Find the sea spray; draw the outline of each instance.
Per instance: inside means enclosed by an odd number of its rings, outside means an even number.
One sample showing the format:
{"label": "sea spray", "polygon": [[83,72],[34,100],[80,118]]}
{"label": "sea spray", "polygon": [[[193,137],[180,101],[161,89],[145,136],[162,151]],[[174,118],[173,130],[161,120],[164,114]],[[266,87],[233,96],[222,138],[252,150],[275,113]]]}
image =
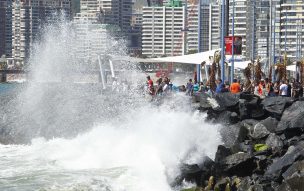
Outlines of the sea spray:
{"label": "sea spray", "polygon": [[[42,172],[46,173],[44,179],[48,179],[54,175],[53,181],[42,182],[36,185],[41,179],[35,176],[36,180],[31,183],[32,179],[25,181],[27,185],[31,185],[32,190],[40,188],[50,188],[54,186],[55,182],[60,183],[56,188],[63,188],[72,187],[79,184],[94,190],[92,183],[96,173],[101,176],[96,180],[101,185],[106,182],[111,185],[111,190],[171,190],[169,185],[179,173],[178,169],[179,163],[195,163],[200,161],[202,157],[207,155],[213,159],[218,144],[220,144],[220,137],[218,133],[218,126],[208,124],[204,122],[204,115],[194,112],[184,111],[180,108],[175,108],[171,105],[166,104],[156,107],[147,103],[139,108],[129,113],[125,113],[125,117],[123,121],[112,123],[107,122],[96,124],[94,128],[89,132],[79,135],[73,139],[63,139],[57,138],[47,141],[40,139],[35,139],[30,146],[23,146],[1,147],[1,153],[11,153],[6,164],[8,173],[2,174],[1,185],[11,186],[13,181],[14,177],[25,175],[33,173]],[[65,175],[69,182],[61,182],[61,173]],[[86,174],[86,179],[82,176],[73,176],[82,172]],[[18,186],[21,190],[24,183],[20,182]],[[181,96],[186,99],[188,98],[181,95],[176,95],[177,97]],[[27,161],[23,165],[21,161]],[[101,186],[95,189],[100,190]],[[14,163],[19,165],[15,167]]]}

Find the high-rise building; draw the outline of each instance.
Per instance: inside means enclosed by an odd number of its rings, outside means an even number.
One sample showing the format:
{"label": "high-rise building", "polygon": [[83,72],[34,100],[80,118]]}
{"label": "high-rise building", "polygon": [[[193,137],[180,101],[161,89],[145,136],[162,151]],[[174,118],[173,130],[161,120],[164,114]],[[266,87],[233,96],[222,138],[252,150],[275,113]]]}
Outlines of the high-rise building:
{"label": "high-rise building", "polygon": [[183,38],[182,30],[185,28],[185,19],[186,8],[180,4],[179,6],[175,7],[165,7],[167,6],[159,7],[143,7],[143,18],[142,41],[142,54],[146,56],[153,57],[158,57],[166,55],[180,55],[185,54],[185,41]]}
{"label": "high-rise building", "polygon": [[214,2],[215,3],[210,3],[209,12],[209,49],[207,50],[212,50],[220,48],[220,33],[221,35],[220,29],[221,25],[220,20],[221,13],[220,15],[220,6],[218,3]]}
{"label": "high-rise building", "polygon": [[7,57],[11,57],[12,55],[12,11],[12,0],[0,0],[0,58],[3,54],[4,55]]}
{"label": "high-rise building", "polygon": [[283,0],[279,6],[277,6],[276,13],[276,25],[278,28],[277,38],[279,39],[279,44],[276,45],[277,49],[282,55],[286,53],[289,58],[293,61],[301,59],[304,55],[304,31],[303,33],[304,27],[304,4],[303,0]]}
{"label": "high-rise building", "polygon": [[[246,57],[247,47],[246,37],[247,31],[247,21],[248,23],[247,14],[247,7],[248,1],[246,0],[234,0],[234,35],[237,36],[241,36],[242,38],[243,43],[242,46],[242,54],[245,58]],[[232,35],[232,30],[233,8],[233,1],[229,1],[229,35]]]}
{"label": "high-rise building", "polygon": [[64,16],[69,19],[71,15],[71,0],[34,0],[25,0],[21,1],[17,0],[12,3],[12,57],[15,63],[25,64],[29,56],[32,44],[39,38],[40,31],[43,25],[57,20],[54,16],[56,16],[56,13],[61,14],[63,13]]}
{"label": "high-rise building", "polygon": [[179,55],[219,48],[221,43],[219,42],[220,36],[220,6],[216,1],[204,0],[201,1],[201,7],[197,4],[187,3],[180,1],[172,1],[167,6],[159,7],[144,7],[143,16],[143,34],[142,38],[143,48],[143,54],[147,56],[166,56]]}

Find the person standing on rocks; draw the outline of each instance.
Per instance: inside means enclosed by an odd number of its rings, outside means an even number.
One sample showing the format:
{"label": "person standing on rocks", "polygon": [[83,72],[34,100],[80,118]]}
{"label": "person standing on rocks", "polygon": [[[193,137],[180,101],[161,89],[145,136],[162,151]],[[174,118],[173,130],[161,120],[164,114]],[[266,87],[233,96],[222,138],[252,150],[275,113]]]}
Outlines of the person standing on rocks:
{"label": "person standing on rocks", "polygon": [[188,83],[187,83],[186,87],[187,91],[186,89],[186,95],[190,95],[191,97],[193,90],[193,84],[192,79],[189,79]]}
{"label": "person standing on rocks", "polygon": [[215,93],[221,93],[222,91],[223,86],[224,84],[221,79],[218,79],[217,81],[217,85]]}
{"label": "person standing on rocks", "polygon": [[280,96],[287,97],[288,93],[288,87],[286,83],[285,83],[282,79],[281,84],[279,89],[280,91],[279,95],[280,93]]}
{"label": "person standing on rocks", "polygon": [[150,95],[154,95],[155,91],[154,90],[154,86],[153,82],[150,77],[151,76],[147,76],[147,88],[148,92]]}
{"label": "person standing on rocks", "polygon": [[236,94],[240,92],[241,88],[240,89],[240,85],[237,81],[237,79],[234,79],[233,82],[230,87],[230,91],[232,94]]}

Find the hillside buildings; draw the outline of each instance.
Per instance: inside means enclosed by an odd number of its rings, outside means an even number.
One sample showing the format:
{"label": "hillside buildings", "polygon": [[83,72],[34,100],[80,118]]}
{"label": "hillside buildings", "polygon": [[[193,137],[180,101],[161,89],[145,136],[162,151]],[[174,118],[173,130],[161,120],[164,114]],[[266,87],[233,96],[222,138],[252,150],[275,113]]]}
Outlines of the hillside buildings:
{"label": "hillside buildings", "polygon": [[0,0],[0,58],[3,54],[4,55],[7,57],[11,57],[12,55],[12,0]]}

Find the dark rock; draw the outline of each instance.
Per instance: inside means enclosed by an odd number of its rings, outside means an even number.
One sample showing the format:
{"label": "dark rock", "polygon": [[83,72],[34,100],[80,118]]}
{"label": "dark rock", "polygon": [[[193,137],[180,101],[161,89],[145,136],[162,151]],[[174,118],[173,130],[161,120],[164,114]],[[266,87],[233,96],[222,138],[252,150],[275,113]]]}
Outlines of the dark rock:
{"label": "dark rock", "polygon": [[296,145],[300,140],[300,137],[298,136],[294,136],[296,137],[292,137],[292,138],[287,140],[288,144],[288,146]]}
{"label": "dark rock", "polygon": [[233,109],[238,106],[239,100],[239,95],[237,94],[232,94],[228,92],[226,93],[216,94],[215,99],[219,105],[220,107],[216,110],[220,110],[229,109],[231,112],[231,108],[233,112],[234,111],[237,109]]}
{"label": "dark rock", "polygon": [[278,191],[295,191],[291,189],[289,185],[285,182],[283,182],[283,183],[279,185],[279,187],[275,190]]}
{"label": "dark rock", "polygon": [[285,108],[293,103],[294,100],[292,98],[286,97],[267,97],[262,101],[261,105],[262,103],[264,110],[266,110],[271,116],[276,118],[280,118]]}
{"label": "dark rock", "polygon": [[238,190],[243,191],[248,191],[250,188],[252,183],[252,179],[251,181],[250,177],[247,176],[247,177],[242,178],[240,184],[238,188]]}
{"label": "dark rock", "polygon": [[248,110],[245,103],[247,101],[243,99],[240,99],[239,102],[239,109],[240,119],[245,119],[249,118],[249,115]]}
{"label": "dark rock", "polygon": [[270,133],[267,129],[262,123],[259,123],[255,125],[253,131],[254,132],[250,135],[255,139],[260,139],[265,137],[269,135]]}
{"label": "dark rock", "polygon": [[230,115],[230,123],[233,124],[237,123],[239,120],[238,114],[234,112],[233,111]]}
{"label": "dark rock", "polygon": [[265,119],[260,122],[266,127],[269,132],[274,133],[276,129],[279,122],[278,121],[276,118],[269,117]]}
{"label": "dark rock", "polygon": [[228,127],[223,127],[220,131],[221,136],[223,141],[226,146],[231,147],[244,141],[248,135],[248,131],[249,132],[247,128],[243,126],[239,123],[233,125],[231,125]]}
{"label": "dark rock", "polygon": [[187,180],[186,181],[195,183],[198,186],[202,186],[204,180],[208,180],[208,179],[211,175],[212,170],[214,165],[214,161],[213,161],[208,157],[206,157],[202,160],[204,161],[200,164],[182,164],[180,167],[181,174],[178,176],[172,184],[171,186],[176,186],[181,184],[183,180]]}
{"label": "dark rock", "polygon": [[241,99],[239,101],[239,110],[240,118],[243,119],[247,119],[251,118],[258,119],[263,119],[265,115],[265,113],[263,109],[260,105],[260,99],[257,97],[253,96],[251,100]]}
{"label": "dark rock", "polygon": [[223,178],[218,181],[216,182],[218,183],[216,183],[214,188],[216,189],[214,190],[218,190],[222,191],[223,190],[224,191],[226,187],[226,186],[230,181],[228,177],[224,178]]}
{"label": "dark rock", "polygon": [[297,101],[291,106],[285,110],[279,123],[276,131],[278,132],[282,132],[284,131],[287,136],[290,137],[295,135],[299,135],[299,133],[304,132],[304,119],[303,121],[304,115],[304,101]]}
{"label": "dark rock", "polygon": [[219,114],[214,116],[217,122],[220,122],[222,124],[227,125],[231,123],[230,117],[232,113],[233,112],[228,111],[224,111]]}
{"label": "dark rock", "polygon": [[267,145],[274,150],[278,150],[282,148],[283,146],[283,142],[280,138],[280,137],[273,133],[271,133],[266,140],[266,145]]}
{"label": "dark rock", "polygon": [[296,161],[302,158],[304,158],[304,141],[301,141],[303,142],[299,142],[296,146],[290,146],[284,156],[274,161],[273,164],[270,165],[265,173],[266,176],[271,176],[278,181],[282,180],[281,179],[281,174],[286,171],[288,167]]}
{"label": "dark rock", "polygon": [[304,173],[304,160],[300,161],[298,161],[292,164],[282,175],[284,179],[288,179],[287,178],[292,176],[295,173]]}
{"label": "dark rock", "polygon": [[207,110],[212,108],[212,107],[209,102],[210,102],[209,100],[211,99],[209,95],[205,93],[201,93],[203,94],[200,94],[199,99],[200,97],[200,109],[203,110]]}
{"label": "dark rock", "polygon": [[246,153],[236,153],[225,158],[222,163],[224,168],[224,171],[231,175],[235,175],[243,177],[246,176],[251,175],[253,171],[257,166],[257,165],[254,161],[254,159],[250,154]]}
{"label": "dark rock", "polygon": [[222,145],[219,145],[215,156],[215,162],[218,163],[226,157],[232,154],[230,149]]}

